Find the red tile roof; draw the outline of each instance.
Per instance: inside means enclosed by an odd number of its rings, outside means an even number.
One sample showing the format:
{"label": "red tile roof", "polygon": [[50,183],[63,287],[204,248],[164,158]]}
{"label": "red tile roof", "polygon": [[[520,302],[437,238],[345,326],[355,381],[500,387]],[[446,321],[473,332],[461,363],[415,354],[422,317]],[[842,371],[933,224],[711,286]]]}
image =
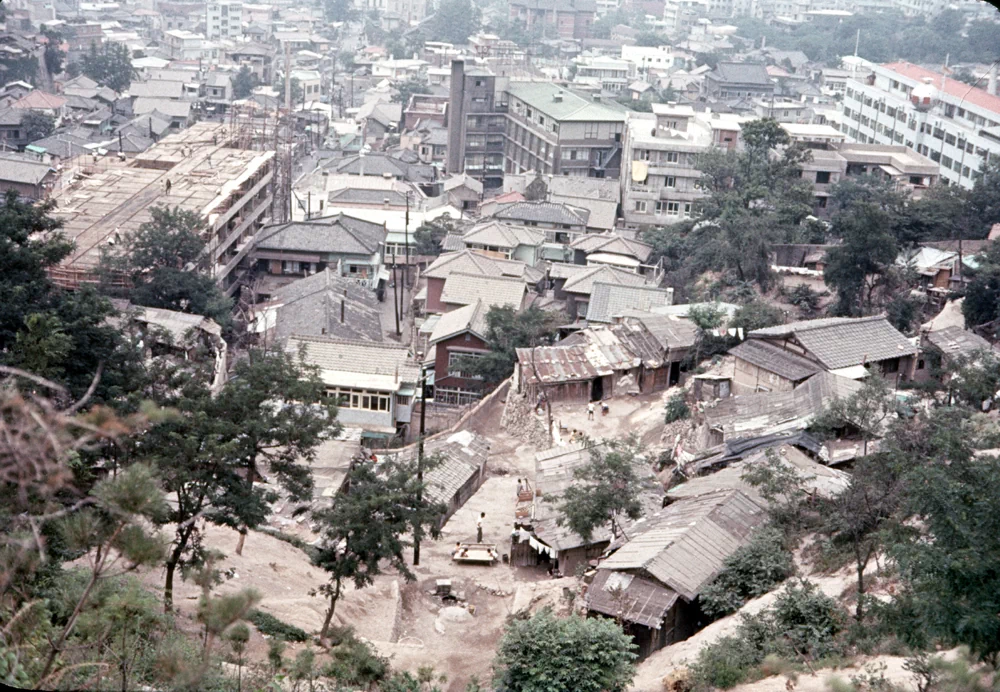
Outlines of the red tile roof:
{"label": "red tile roof", "polygon": [[20,99],[11,104],[13,108],[26,109],[50,109],[54,110],[62,107],[67,103],[67,99],[61,96],[46,93],[41,91],[36,90],[29,93]]}
{"label": "red tile roof", "polygon": [[905,62],[883,64],[882,67],[907,77],[921,82],[926,78],[933,78],[933,86],[956,98],[963,99],[965,103],[972,104],[991,111],[1000,115],[1000,97],[989,94],[986,90],[972,86],[956,80],[945,77],[943,80],[944,84],[942,90],[942,74],[938,72]]}

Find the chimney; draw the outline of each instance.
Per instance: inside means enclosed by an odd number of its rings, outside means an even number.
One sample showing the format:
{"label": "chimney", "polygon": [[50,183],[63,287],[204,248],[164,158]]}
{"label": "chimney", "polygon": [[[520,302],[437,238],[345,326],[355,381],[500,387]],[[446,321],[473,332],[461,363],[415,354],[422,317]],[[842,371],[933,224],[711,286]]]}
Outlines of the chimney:
{"label": "chimney", "polygon": [[553,96],[553,100],[556,102],[562,102],[563,100],[563,93],[560,89],[560,91],[555,92]]}
{"label": "chimney", "polygon": [[998,66],[995,61],[990,68],[987,91],[992,95],[997,95],[997,82]]}

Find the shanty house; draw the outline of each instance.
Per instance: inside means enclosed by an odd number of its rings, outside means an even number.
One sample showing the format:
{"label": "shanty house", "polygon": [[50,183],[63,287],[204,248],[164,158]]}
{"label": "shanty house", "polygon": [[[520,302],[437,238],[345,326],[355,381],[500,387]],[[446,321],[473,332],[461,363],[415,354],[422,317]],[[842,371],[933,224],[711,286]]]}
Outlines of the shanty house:
{"label": "shanty house", "polygon": [[884,376],[906,380],[913,378],[917,364],[917,347],[902,334],[889,324],[884,315],[859,318],[829,318],[795,322],[751,331],[747,342],[732,350],[736,360],[734,386],[736,393],[763,391],[788,391],[815,372],[827,371],[855,379],[866,377],[871,369]]}
{"label": "shanty house", "polygon": [[[554,448],[536,454],[536,490],[530,519],[520,522],[522,529],[517,543],[512,548],[512,563],[521,566],[548,565],[564,575],[574,574],[578,567],[600,557],[614,538],[610,524],[596,529],[589,539],[585,539],[564,523],[560,524],[561,514],[558,509],[560,497],[565,490],[576,482],[574,473],[591,461],[592,449],[600,453],[601,445],[573,444],[568,446]],[[636,471],[643,480],[643,489],[639,497],[646,515],[651,514],[663,505],[663,487],[647,465],[637,461]],[[631,534],[632,521],[625,519],[624,531]]]}
{"label": "shanty house", "polygon": [[[428,438],[424,444],[424,459],[434,457],[438,463],[424,474],[424,480],[427,486],[427,500],[445,505],[446,511],[439,519],[439,525],[443,525],[481,486],[485,480],[490,444],[485,438],[471,431],[463,430]],[[407,459],[415,459],[418,452],[415,444],[404,448],[385,453]]]}
{"label": "shanty house", "polygon": [[395,344],[366,341],[294,335],[288,339],[286,350],[296,358],[301,351],[307,364],[318,367],[320,377],[326,388],[326,395],[334,400],[338,407],[338,420],[347,428],[361,429],[361,440],[380,440],[384,442],[398,435],[404,435],[410,422],[414,399],[419,380],[419,368],[411,362],[407,348]]}
{"label": "shanty house", "polygon": [[753,531],[767,520],[766,508],[738,490],[726,490],[678,501],[641,519],[632,526],[618,548],[598,566],[597,574],[584,596],[588,611],[621,619],[638,648],[637,654],[642,658],[667,645],[690,636],[696,629],[699,612],[697,600],[702,590],[722,569],[726,558],[750,541]]}
{"label": "shanty house", "polygon": [[[992,353],[997,356],[997,349],[979,335],[958,326],[954,325],[928,332],[922,335],[923,346],[929,357],[942,365],[954,364],[960,360],[973,360],[978,356],[984,353]],[[930,367],[919,367],[920,371],[930,372]],[[923,364],[922,358],[917,367]]]}
{"label": "shanty house", "polygon": [[41,200],[46,198],[56,181],[57,173],[55,169],[47,163],[43,163],[25,155],[13,153],[2,153],[0,157],[0,194],[13,190],[20,196],[29,200]]}
{"label": "shanty house", "polygon": [[662,289],[650,286],[636,286],[622,285],[597,281],[591,287],[591,297],[586,315],[587,323],[592,324],[612,324],[627,313],[634,311],[647,311],[652,308],[671,305],[673,300],[673,288]]}

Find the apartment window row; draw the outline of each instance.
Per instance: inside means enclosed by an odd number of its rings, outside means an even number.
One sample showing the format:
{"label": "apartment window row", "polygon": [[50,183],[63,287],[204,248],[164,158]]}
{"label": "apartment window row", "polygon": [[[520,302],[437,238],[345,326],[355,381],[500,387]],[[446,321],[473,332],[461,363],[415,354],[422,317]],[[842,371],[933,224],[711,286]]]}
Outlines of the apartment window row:
{"label": "apartment window row", "polygon": [[341,408],[387,412],[390,410],[391,394],[363,389],[339,388],[328,388],[325,393],[327,397],[335,400],[336,405]]}

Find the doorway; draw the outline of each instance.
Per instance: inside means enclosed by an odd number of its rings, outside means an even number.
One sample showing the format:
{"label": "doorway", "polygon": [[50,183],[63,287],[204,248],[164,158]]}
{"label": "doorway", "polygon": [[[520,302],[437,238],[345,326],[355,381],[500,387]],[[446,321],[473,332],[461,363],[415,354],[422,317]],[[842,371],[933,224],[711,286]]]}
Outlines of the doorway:
{"label": "doorway", "polygon": [[595,402],[603,400],[603,378],[599,376],[592,380],[590,401]]}

